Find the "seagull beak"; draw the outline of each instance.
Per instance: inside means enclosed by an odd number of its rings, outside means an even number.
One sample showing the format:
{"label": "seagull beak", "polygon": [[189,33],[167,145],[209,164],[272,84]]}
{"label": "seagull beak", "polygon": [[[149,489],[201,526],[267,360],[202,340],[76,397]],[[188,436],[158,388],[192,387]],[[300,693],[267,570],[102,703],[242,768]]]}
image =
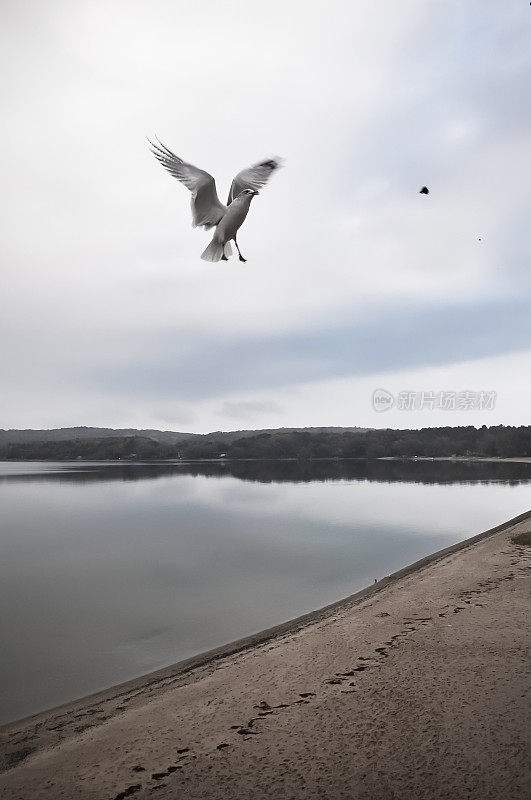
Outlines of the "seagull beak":
{"label": "seagull beak", "polygon": [[259,193],[256,189],[253,193],[253,195],[259,195]]}

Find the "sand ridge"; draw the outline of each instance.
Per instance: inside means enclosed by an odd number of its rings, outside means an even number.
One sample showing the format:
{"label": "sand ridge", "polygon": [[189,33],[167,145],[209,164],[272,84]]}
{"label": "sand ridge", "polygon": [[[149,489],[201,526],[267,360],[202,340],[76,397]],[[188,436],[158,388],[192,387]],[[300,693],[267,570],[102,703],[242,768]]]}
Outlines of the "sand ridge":
{"label": "sand ridge", "polygon": [[127,796],[170,798],[280,797],[293,798],[474,798],[527,797],[531,787],[525,752],[529,737],[529,672],[525,649],[529,642],[528,626],[531,549],[514,545],[511,535],[529,529],[529,513],[494,533],[440,556],[368,593],[341,602],[295,626],[281,626],[276,635],[181,671],[171,669],[2,729],[5,772],[0,777],[0,796],[14,800],[69,797],[117,800]]}

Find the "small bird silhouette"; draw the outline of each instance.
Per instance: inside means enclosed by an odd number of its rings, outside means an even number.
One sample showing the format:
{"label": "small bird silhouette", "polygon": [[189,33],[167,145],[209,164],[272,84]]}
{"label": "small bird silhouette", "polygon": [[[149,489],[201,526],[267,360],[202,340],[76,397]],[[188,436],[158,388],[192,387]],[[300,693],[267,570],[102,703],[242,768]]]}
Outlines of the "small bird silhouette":
{"label": "small bird silhouette", "polygon": [[425,186],[423,186],[419,192],[419,193],[427,195],[428,193],[429,195],[429,189]]}

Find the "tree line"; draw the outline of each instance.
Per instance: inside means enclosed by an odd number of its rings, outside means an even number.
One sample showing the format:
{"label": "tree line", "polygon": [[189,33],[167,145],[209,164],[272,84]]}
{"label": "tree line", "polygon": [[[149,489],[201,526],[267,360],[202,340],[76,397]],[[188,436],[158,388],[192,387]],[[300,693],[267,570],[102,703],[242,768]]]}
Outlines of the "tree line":
{"label": "tree line", "polygon": [[233,459],[288,459],[309,460],[325,458],[371,459],[385,457],[449,457],[454,456],[499,457],[531,457],[531,426],[484,426],[477,428],[472,426],[425,428],[418,430],[375,429],[354,431],[324,432],[281,430],[238,438],[229,443],[199,436],[171,444],[163,443],[147,436],[87,437],[60,441],[0,443],[0,460],[111,460],[216,459],[222,457]]}

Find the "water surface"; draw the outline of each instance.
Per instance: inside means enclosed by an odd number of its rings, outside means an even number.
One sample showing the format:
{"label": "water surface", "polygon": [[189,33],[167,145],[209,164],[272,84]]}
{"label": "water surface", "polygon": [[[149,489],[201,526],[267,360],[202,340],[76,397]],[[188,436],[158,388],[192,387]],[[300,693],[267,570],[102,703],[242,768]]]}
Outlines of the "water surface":
{"label": "water surface", "polygon": [[6,722],[110,686],[310,611],[350,594],[421,557],[509,519],[528,508],[531,465],[511,463],[393,462],[251,462],[203,464],[45,463],[0,462],[0,583],[2,660],[0,667],[0,721]]}

